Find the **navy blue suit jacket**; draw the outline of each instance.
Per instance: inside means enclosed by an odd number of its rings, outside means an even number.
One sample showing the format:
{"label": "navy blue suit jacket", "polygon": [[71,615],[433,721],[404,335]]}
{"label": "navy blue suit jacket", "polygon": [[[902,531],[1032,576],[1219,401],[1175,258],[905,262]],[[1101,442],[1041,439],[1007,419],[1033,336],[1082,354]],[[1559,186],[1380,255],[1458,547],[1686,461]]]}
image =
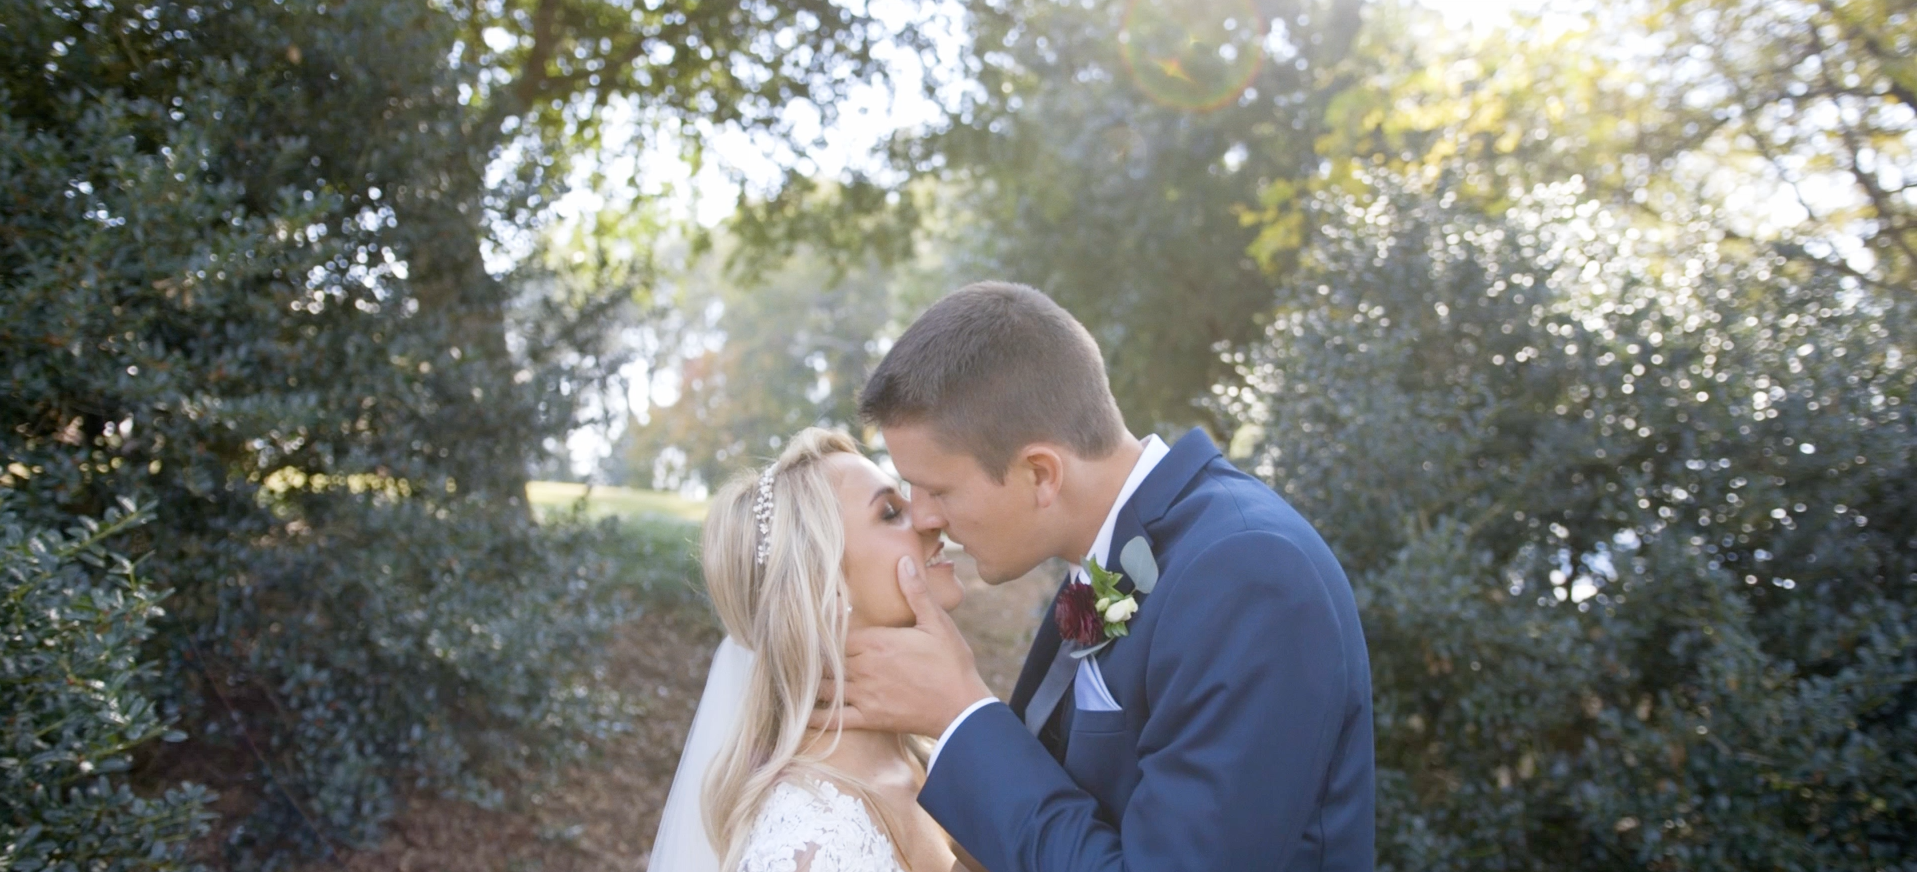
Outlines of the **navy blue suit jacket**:
{"label": "navy blue suit jacket", "polygon": [[1073,694],[1066,692],[1051,749],[1022,725],[1022,709],[1053,658],[1060,641],[1048,613],[1010,705],[994,703],[974,712],[950,735],[918,798],[922,806],[990,872],[1080,872],[1084,870],[1371,870],[1374,853],[1373,731],[1368,658],[1350,584],[1323,539],[1281,497],[1225,460],[1203,432],[1195,430],[1178,441],[1120,511],[1105,566],[1115,568],[1124,543],[1143,534],[1155,553],[1161,577],[1130,623],[1130,633],[1097,654],[1106,684],[1122,711],[1071,711]]}

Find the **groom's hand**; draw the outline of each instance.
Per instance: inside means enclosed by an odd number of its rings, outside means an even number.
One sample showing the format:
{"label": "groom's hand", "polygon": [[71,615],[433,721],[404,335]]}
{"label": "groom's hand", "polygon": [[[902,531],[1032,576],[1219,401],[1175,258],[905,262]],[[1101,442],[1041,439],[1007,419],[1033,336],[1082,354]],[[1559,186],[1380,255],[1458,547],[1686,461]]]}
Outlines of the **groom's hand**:
{"label": "groom's hand", "polygon": [[[971,704],[994,695],[978,675],[971,650],[948,615],[929,595],[918,561],[908,557],[898,561],[898,584],[916,619],[914,626],[902,628],[877,627],[854,630],[848,637],[843,685],[845,700],[840,722],[845,729],[886,731],[938,737]],[[813,728],[831,727],[833,721],[822,708],[811,717]],[[829,675],[821,693],[829,701],[832,689]]]}

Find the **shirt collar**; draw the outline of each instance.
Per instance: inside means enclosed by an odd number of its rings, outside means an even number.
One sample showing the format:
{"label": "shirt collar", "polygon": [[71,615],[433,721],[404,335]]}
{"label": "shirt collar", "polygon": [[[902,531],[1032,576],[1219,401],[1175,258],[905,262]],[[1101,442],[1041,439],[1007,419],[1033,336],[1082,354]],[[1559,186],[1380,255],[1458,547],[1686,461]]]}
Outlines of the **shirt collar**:
{"label": "shirt collar", "polygon": [[[1110,508],[1087,557],[1103,560],[1109,551],[1117,518],[1121,510],[1153,470],[1168,455],[1170,448],[1155,434],[1147,436],[1141,443],[1142,451],[1117,497]],[[1083,566],[1078,564],[1072,571],[1074,579],[1084,583],[1088,581]]]}

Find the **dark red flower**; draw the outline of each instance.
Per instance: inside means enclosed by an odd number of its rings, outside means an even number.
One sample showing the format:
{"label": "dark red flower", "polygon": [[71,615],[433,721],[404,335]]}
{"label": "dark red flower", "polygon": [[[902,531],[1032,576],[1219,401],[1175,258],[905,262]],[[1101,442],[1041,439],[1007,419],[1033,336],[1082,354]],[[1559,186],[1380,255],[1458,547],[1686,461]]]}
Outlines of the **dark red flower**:
{"label": "dark red flower", "polygon": [[1095,608],[1096,595],[1091,585],[1073,583],[1065,585],[1058,595],[1054,608],[1055,623],[1061,637],[1087,647],[1104,641],[1103,618]]}

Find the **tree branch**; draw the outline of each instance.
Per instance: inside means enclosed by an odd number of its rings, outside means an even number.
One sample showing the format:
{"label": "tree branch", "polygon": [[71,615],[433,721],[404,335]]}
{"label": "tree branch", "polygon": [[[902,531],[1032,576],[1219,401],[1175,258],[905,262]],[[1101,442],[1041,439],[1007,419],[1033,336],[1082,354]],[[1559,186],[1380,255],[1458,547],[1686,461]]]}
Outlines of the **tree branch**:
{"label": "tree branch", "polygon": [[554,25],[559,0],[538,0],[532,15],[532,44],[524,63],[521,78],[515,83],[514,92],[522,110],[531,107],[549,83],[547,65],[553,53]]}

